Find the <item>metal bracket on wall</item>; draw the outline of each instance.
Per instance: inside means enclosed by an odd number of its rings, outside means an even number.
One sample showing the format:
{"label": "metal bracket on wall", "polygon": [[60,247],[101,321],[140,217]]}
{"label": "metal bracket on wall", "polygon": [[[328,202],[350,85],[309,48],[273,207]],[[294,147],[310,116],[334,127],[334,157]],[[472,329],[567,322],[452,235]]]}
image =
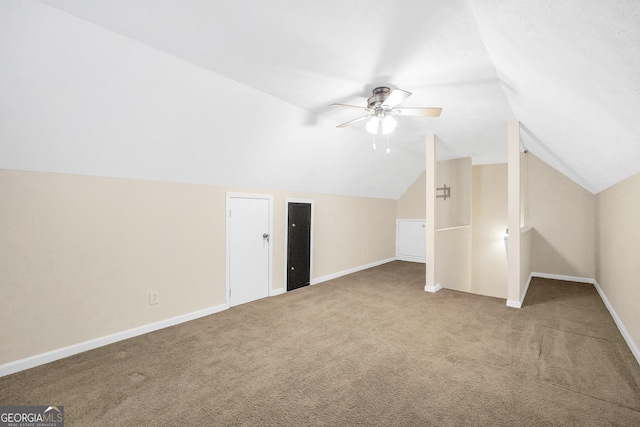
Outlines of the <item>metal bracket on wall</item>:
{"label": "metal bracket on wall", "polygon": [[451,187],[447,187],[445,183],[444,187],[442,187],[436,188],[437,191],[441,191],[444,193],[442,194],[438,194],[437,193],[436,198],[443,198],[444,201],[446,201],[446,199],[451,197],[450,192]]}

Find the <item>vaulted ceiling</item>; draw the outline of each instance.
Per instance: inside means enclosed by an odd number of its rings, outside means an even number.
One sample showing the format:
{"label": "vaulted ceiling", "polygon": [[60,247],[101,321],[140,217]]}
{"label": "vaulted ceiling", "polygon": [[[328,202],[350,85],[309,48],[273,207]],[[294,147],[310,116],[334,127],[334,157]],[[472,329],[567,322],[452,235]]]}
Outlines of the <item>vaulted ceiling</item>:
{"label": "vaulted ceiling", "polygon": [[[588,0],[558,1],[298,0],[181,0],[7,0],[0,7],[0,167],[18,169],[390,198],[398,198],[424,169],[424,140],[427,133],[437,133],[439,159],[472,156],[474,164],[506,162],[506,120],[513,117],[521,121],[522,145],[594,194],[640,171],[640,2],[633,0],[607,2]],[[328,108],[334,102],[364,105],[373,88],[381,85],[400,88],[414,93],[402,106],[443,107],[441,118],[398,117],[399,129],[387,138],[377,137],[377,146],[391,145],[391,154],[370,149],[374,138],[360,125],[338,130],[335,125],[359,116],[359,111]]]}

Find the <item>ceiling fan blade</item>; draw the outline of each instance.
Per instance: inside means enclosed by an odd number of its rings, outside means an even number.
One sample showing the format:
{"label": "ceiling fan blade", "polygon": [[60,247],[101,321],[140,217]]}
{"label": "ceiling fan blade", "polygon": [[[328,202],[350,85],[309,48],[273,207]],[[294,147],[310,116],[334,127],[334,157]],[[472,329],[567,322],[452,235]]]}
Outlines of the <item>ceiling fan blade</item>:
{"label": "ceiling fan blade", "polygon": [[367,109],[367,107],[365,106],[358,106],[346,104],[336,103],[335,103],[328,105],[331,107],[340,107],[356,109]]}
{"label": "ceiling fan blade", "polygon": [[442,111],[442,108],[404,108],[402,109],[398,109],[394,111],[398,111],[397,115],[414,116],[438,117],[439,117]]}
{"label": "ceiling fan blade", "polygon": [[382,103],[382,105],[392,108],[399,104],[413,94],[410,92],[395,88],[389,95]]}
{"label": "ceiling fan blade", "polygon": [[370,114],[366,114],[368,115],[365,115],[347,122],[341,124],[336,127],[338,128],[343,128],[362,121],[366,120],[372,116]]}

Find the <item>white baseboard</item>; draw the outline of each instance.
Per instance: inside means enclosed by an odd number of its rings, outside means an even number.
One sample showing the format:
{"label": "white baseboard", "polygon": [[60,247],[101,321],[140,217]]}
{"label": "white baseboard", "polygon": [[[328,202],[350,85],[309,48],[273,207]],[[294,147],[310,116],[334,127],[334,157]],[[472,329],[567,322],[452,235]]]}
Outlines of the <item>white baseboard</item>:
{"label": "white baseboard", "polygon": [[640,364],[640,350],[634,341],[619,317],[597,281],[593,278],[589,278],[542,273],[532,273],[533,277],[547,278],[556,280],[569,281],[581,283],[592,284],[595,288],[600,296],[613,319],[620,332],[638,363]]}
{"label": "white baseboard", "polygon": [[615,311],[605,294],[596,280],[594,278],[593,283],[596,289],[608,310],[622,335],[633,354],[639,365],[640,363],[640,351],[638,347],[631,337],[628,331]]}
{"label": "white baseboard", "polygon": [[312,279],[310,284],[313,285],[317,284],[344,276],[350,274],[371,268],[391,262],[396,260],[396,256],[391,258],[385,259],[368,264],[341,271],[327,275]]}
{"label": "white baseboard", "polygon": [[285,293],[286,291],[284,287],[280,288],[273,290],[270,291],[269,296],[275,296],[280,295]]}
{"label": "white baseboard", "polygon": [[424,290],[427,292],[435,293],[442,289],[442,286],[438,283],[434,286],[426,286],[425,284]]}
{"label": "white baseboard", "polygon": [[522,306],[522,301],[508,300],[507,299],[506,304],[508,307],[517,308],[521,308]]}
{"label": "white baseboard", "polygon": [[519,301],[509,300],[507,300],[506,304],[508,307],[517,308],[521,308],[522,306],[527,293],[532,279],[536,273],[531,273],[528,279],[524,292]]}
{"label": "white baseboard", "polygon": [[[569,281],[581,283],[595,284],[596,283],[595,279],[582,277],[553,274],[533,272],[531,274],[532,277],[536,277],[549,279],[565,281]],[[530,279],[531,281],[531,276]]]}
{"label": "white baseboard", "polygon": [[87,341],[65,347],[0,365],[0,377],[48,363],[90,350],[144,334],[182,323],[229,309],[226,304],[221,304],[216,306],[145,325]]}
{"label": "white baseboard", "polygon": [[422,257],[409,256],[405,255],[397,255],[396,259],[402,261],[412,262],[421,263],[426,263],[426,258]]}

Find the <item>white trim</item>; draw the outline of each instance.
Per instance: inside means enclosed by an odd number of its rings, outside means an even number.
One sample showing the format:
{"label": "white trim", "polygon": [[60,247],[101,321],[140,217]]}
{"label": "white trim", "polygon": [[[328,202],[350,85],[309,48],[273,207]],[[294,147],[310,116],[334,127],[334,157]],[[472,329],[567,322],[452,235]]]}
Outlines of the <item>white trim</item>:
{"label": "white trim", "polygon": [[508,307],[517,308],[521,308],[522,306],[527,293],[531,282],[536,273],[531,273],[528,279],[527,284],[523,293],[521,297],[520,301],[508,300],[507,299],[506,304]]}
{"label": "white trim", "polygon": [[289,218],[288,211],[289,203],[305,203],[311,205],[310,244],[310,265],[309,280],[311,285],[313,274],[313,253],[314,231],[314,212],[315,208],[313,199],[285,198],[285,200],[284,246],[284,265],[283,292],[287,292],[287,266],[288,258],[287,260],[288,242],[288,222]]}
{"label": "white trim", "polygon": [[229,306],[226,304],[221,304],[209,308],[193,312],[145,325],[72,345],[43,353],[0,365],[0,377],[28,369],[107,345],[179,324],[226,310]]}
{"label": "white trim", "polygon": [[519,301],[507,300],[506,304],[508,307],[517,308],[521,308],[522,306],[522,302]]}
{"label": "white trim", "polygon": [[422,263],[426,263],[426,257],[422,257],[403,255],[397,255],[396,258],[397,260],[411,262]]}
{"label": "white trim", "polygon": [[442,289],[442,287],[438,282],[434,287],[425,285],[424,290],[427,292],[435,293]]}
{"label": "white trim", "polygon": [[275,296],[280,295],[286,293],[286,292],[285,288],[277,288],[279,289],[272,290],[269,295],[270,296]]}
{"label": "white trim", "polygon": [[256,194],[248,193],[226,192],[225,201],[225,282],[225,305],[230,306],[230,247],[230,234],[229,230],[230,224],[229,220],[230,200],[232,198],[260,199],[269,201],[269,228],[268,232],[269,236],[269,258],[268,265],[269,269],[268,276],[268,289],[267,296],[271,295],[273,267],[272,265],[273,255],[273,196],[269,194]]}
{"label": "white trim", "polygon": [[469,228],[471,227],[470,223],[469,225],[456,226],[452,227],[438,229],[434,230],[437,232],[441,232],[453,230],[464,228]]}
{"label": "white trim", "polygon": [[595,280],[593,279],[575,276],[570,276],[535,272],[531,272],[525,289],[521,297],[520,301],[508,300],[507,301],[506,305],[510,307],[517,308],[521,308],[527,293],[532,280],[532,278],[536,277],[556,280],[565,281],[569,281],[582,283],[595,284]]}
{"label": "white trim", "polygon": [[594,284],[596,283],[595,279],[575,276],[570,276],[554,274],[534,272],[532,272],[530,276],[536,277],[564,281],[569,281],[583,283]]}
{"label": "white trim", "polygon": [[381,265],[397,260],[393,257],[368,264],[356,267],[338,272],[327,275],[317,278],[311,280],[311,285],[313,285],[344,276],[350,274]]}
{"label": "white trim", "polygon": [[600,286],[594,278],[593,284],[600,296],[617,326],[621,334],[625,340],[636,360],[640,365],[640,351],[638,347],[632,338],[628,331],[615,311],[613,307]]}
{"label": "white trim", "polygon": [[590,284],[594,286],[613,319],[620,332],[638,363],[640,364],[640,350],[638,346],[634,341],[610,302],[602,289],[596,279],[592,278],[587,278],[575,276],[571,276],[533,272],[531,276],[563,281],[567,281]]}

